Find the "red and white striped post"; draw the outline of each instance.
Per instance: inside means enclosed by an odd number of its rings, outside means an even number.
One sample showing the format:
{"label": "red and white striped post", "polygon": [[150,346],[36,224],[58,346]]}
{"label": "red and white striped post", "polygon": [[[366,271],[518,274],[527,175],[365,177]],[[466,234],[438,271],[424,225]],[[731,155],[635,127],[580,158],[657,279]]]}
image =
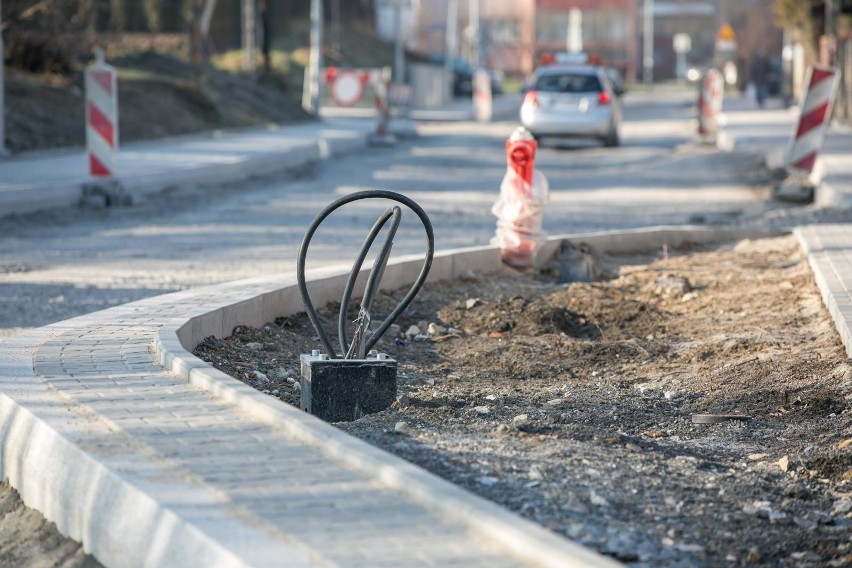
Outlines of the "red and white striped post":
{"label": "red and white striped post", "polygon": [[380,70],[373,71],[371,74],[375,96],[374,96],[377,118],[376,128],[374,133],[369,138],[369,144],[376,146],[391,146],[397,143],[396,137],[389,131],[390,121],[390,116],[389,93],[391,77],[391,67],[385,67]]}
{"label": "red and white striped post", "polygon": [[839,74],[836,69],[817,66],[813,66],[810,71],[806,93],[800,107],[800,114],[796,130],[786,154],[786,165],[788,170],[795,175],[806,178],[811,175],[824,139],[826,130],[830,121],[832,104],[836,93],[839,81]]}
{"label": "red and white striped post", "polygon": [[104,50],[98,49],[96,53],[96,62],[86,69],[85,76],[86,113],[86,140],[90,175],[94,177],[114,177],[116,169],[118,145],[118,106],[116,76],[115,68],[104,63]]}
{"label": "red and white striped post", "polygon": [[473,82],[473,95],[474,113],[475,117],[478,122],[490,122],[492,118],[492,100],[491,81],[488,72],[484,69],[480,68],[474,73]]}
{"label": "red and white striped post", "polygon": [[721,110],[723,93],[723,81],[721,73],[715,69],[710,69],[705,74],[699,86],[698,109],[698,136],[703,143],[716,144],[719,128],[718,116]]}

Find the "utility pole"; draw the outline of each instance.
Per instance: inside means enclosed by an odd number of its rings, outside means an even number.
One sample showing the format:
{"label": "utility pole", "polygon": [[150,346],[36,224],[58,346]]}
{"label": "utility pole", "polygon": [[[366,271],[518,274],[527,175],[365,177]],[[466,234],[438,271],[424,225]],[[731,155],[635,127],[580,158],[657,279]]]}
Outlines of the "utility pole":
{"label": "utility pole", "polygon": [[643,83],[648,84],[652,83],[653,79],[654,53],[654,17],[653,13],[654,9],[654,0],[644,0],[643,33]]}
{"label": "utility pole", "polygon": [[320,69],[322,65],[322,34],[323,19],[322,0],[311,0],[310,19],[311,24],[310,39],[310,56],[303,91],[303,108],[317,115],[320,110]]}
{"label": "utility pole", "polygon": [[242,22],[243,26],[242,41],[244,64],[244,68],[246,72],[253,75],[256,71],[256,59],[255,55],[256,39],[255,27],[256,23],[255,0],[242,0]]}
{"label": "utility pole", "polygon": [[469,0],[469,19],[470,41],[471,64],[475,68],[479,68],[482,64],[482,58],[480,36],[480,0]]}
{"label": "utility pole", "polygon": [[2,31],[3,30],[2,11],[2,0],[0,0],[0,159],[6,155],[5,142],[5,112],[4,89],[4,60],[3,55],[4,51],[4,47]]}
{"label": "utility pole", "polygon": [[452,80],[453,76],[453,60],[456,54],[457,41],[458,11],[458,7],[457,0],[448,0],[447,17],[445,36],[445,75],[450,83],[450,96],[453,96]]}
{"label": "utility pole", "polygon": [[394,83],[401,84],[405,82],[402,37],[402,9],[401,5],[403,0],[394,0],[394,17],[395,35],[394,58],[394,71],[393,75]]}

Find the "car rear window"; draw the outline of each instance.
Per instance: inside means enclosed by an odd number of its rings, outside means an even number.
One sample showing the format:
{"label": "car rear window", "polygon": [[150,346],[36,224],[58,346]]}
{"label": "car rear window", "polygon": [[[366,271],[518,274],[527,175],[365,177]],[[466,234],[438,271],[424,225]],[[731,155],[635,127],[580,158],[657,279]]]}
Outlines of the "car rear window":
{"label": "car rear window", "polygon": [[565,73],[567,74],[548,74],[540,76],[537,80],[535,85],[535,89],[543,92],[566,93],[579,93],[598,92],[603,90],[598,77],[594,75]]}

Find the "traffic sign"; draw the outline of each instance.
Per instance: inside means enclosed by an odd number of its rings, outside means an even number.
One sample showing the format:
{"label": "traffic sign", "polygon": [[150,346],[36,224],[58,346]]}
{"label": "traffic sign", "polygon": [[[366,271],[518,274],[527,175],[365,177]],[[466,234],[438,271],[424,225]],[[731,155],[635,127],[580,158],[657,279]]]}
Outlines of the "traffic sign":
{"label": "traffic sign", "polygon": [[676,33],[673,37],[673,48],[675,52],[679,54],[683,54],[687,53],[691,50],[692,46],[691,41],[691,35],[684,33]]}
{"label": "traffic sign", "polygon": [[717,41],[736,41],[736,36],[733,29],[729,24],[725,23],[721,27],[717,35]]}

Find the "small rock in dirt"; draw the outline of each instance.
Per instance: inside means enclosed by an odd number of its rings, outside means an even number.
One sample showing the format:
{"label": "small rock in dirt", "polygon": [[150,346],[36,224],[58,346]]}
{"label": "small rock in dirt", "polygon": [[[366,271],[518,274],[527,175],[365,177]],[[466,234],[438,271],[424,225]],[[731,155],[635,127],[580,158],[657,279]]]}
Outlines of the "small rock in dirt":
{"label": "small rock in dirt", "polygon": [[848,513],[852,508],[852,500],[848,499],[841,499],[834,502],[832,507],[831,514],[836,515]]}
{"label": "small rock in dirt", "polygon": [[852,447],[852,438],[849,438],[840,442],[839,442],[837,447],[840,451],[847,448]]}
{"label": "small rock in dirt", "polygon": [[401,332],[401,328],[399,324],[391,324],[388,329],[388,333],[390,337],[399,337],[399,336]]}
{"label": "small rock in dirt", "polygon": [[512,422],[515,427],[523,426],[529,422],[529,414],[521,414],[516,416],[512,420]]}
{"label": "small rock in dirt", "polygon": [[822,561],[822,556],[812,551],[803,551],[799,552],[795,552],[790,555],[790,558],[796,562],[811,562],[813,563]]}
{"label": "small rock in dirt", "polygon": [[473,411],[478,414],[485,415],[490,413],[490,409],[486,406],[477,406],[473,408]]}
{"label": "small rock in dirt", "polygon": [[472,270],[468,270],[461,272],[458,276],[459,279],[463,281],[471,281],[476,279],[476,273]]}
{"label": "small rock in dirt", "polygon": [[785,455],[776,462],[776,465],[784,472],[788,472],[790,464],[789,456]]}
{"label": "small rock in dirt", "polygon": [[408,337],[413,337],[418,335],[421,334],[421,330],[418,326],[414,325],[412,325],[406,330],[405,335]]}
{"label": "small rock in dirt", "polygon": [[757,564],[761,562],[761,556],[759,548],[754,546],[749,549],[746,558],[747,562],[754,564]]}
{"label": "small rock in dirt", "polygon": [[680,393],[676,391],[664,391],[663,395],[666,400],[672,400],[678,397]]}
{"label": "small rock in dirt", "polygon": [[493,394],[490,394],[485,396],[485,399],[491,401],[495,401],[497,400],[497,396]]}
{"label": "small rock in dirt", "polygon": [[464,335],[464,331],[462,330],[450,327],[449,329],[448,327],[447,333],[451,334],[452,335]]}
{"label": "small rock in dirt", "polygon": [[538,466],[533,465],[528,472],[528,476],[530,480],[540,480],[544,477],[542,472]]}
{"label": "small rock in dirt", "polygon": [[465,301],[465,308],[468,310],[472,309],[477,306],[480,305],[481,301],[479,298],[470,298]]}
{"label": "small rock in dirt", "polygon": [[289,375],[286,379],[287,382],[291,385],[292,385],[298,382],[294,377],[290,376]]}
{"label": "small rock in dirt", "polygon": [[256,370],[255,372],[254,370],[254,376],[256,380],[260,382],[265,384],[270,382],[269,379],[266,374]]}
{"label": "small rock in dirt", "polygon": [[279,390],[277,389],[275,389],[271,391],[271,394],[274,396],[279,396]]}
{"label": "small rock in dirt", "polygon": [[606,507],[604,506],[609,506],[609,502],[603,497],[599,495],[592,489],[590,492],[589,500],[592,505]]}
{"label": "small rock in dirt", "polygon": [[263,347],[262,343],[258,342],[251,342],[244,344],[247,349],[255,350],[259,350]]}
{"label": "small rock in dirt", "polygon": [[557,398],[548,401],[543,404],[548,407],[558,407],[564,404],[566,400],[567,399],[561,398]]}
{"label": "small rock in dirt", "polygon": [[752,461],[757,461],[765,459],[768,455],[769,454],[761,453],[754,453],[748,455],[747,458],[748,459]]}
{"label": "small rock in dirt", "polygon": [[395,423],[394,432],[398,434],[408,434],[411,430],[410,426],[404,421],[400,421]]}
{"label": "small rock in dirt", "polygon": [[428,324],[427,329],[427,333],[431,335],[444,335],[447,331],[447,327],[443,326],[433,322]]}
{"label": "small rock in dirt", "polygon": [[688,302],[694,300],[698,295],[697,293],[693,291],[694,292],[689,292],[685,294],[681,297],[681,302]]}
{"label": "small rock in dirt", "polygon": [[477,479],[477,482],[482,485],[489,487],[492,486],[498,482],[497,478],[490,476],[482,476]]}
{"label": "small rock in dirt", "polygon": [[703,553],[706,547],[696,544],[680,543],[674,544],[674,548],[682,552],[698,554]]}
{"label": "small rock in dirt", "polygon": [[817,522],[803,517],[793,517],[794,524],[803,529],[810,531],[816,530],[818,526]]}
{"label": "small rock in dirt", "polygon": [[431,337],[430,335],[426,334],[416,334],[413,338],[414,341],[419,342],[423,342],[427,341],[432,338]]}
{"label": "small rock in dirt", "polygon": [[292,388],[297,391],[299,391],[301,390],[301,386],[300,382],[295,382],[292,384]]}
{"label": "small rock in dirt", "polygon": [[691,291],[693,288],[688,279],[683,277],[671,276],[665,276],[655,281],[656,292],[664,294],[685,294]]}

